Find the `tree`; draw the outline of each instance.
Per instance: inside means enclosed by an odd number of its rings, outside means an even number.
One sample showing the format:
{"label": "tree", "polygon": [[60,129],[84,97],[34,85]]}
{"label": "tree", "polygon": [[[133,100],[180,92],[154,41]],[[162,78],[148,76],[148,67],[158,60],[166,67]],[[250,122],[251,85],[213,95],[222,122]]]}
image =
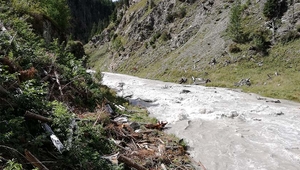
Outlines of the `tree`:
{"label": "tree", "polygon": [[269,20],[273,19],[273,18],[277,17],[279,8],[279,1],[281,0],[267,0],[267,1],[264,6],[263,11],[264,16]]}
{"label": "tree", "polygon": [[287,12],[287,4],[286,0],[267,0],[267,1],[264,6],[263,13],[267,20],[271,21],[271,25],[272,29],[273,41],[275,41],[276,29],[277,28],[276,24],[276,20],[281,18],[286,10]]}
{"label": "tree", "polygon": [[237,1],[233,7],[231,8],[230,15],[230,19],[229,24],[227,29],[228,29],[229,36],[233,39],[232,40],[239,43],[244,41],[244,35],[242,26],[241,21],[242,23],[242,16],[241,5],[240,1]]}

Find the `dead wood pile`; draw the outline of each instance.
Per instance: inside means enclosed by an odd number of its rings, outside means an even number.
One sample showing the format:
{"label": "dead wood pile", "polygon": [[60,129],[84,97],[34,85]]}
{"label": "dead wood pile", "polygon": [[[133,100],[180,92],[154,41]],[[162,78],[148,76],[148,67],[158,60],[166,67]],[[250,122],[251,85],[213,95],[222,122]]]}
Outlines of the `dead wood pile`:
{"label": "dead wood pile", "polygon": [[196,164],[190,160],[191,159],[186,151],[186,146],[178,139],[173,136],[165,134],[161,131],[165,128],[167,122],[160,121],[156,123],[152,124],[143,124],[136,122],[131,122],[126,116],[119,115],[115,116],[111,116],[110,122],[105,126],[108,136],[119,148],[119,152],[111,155],[107,155],[102,157],[116,164],[123,163],[130,168],[134,168],[138,170],[151,169],[155,170],[176,169],[182,169],[187,170],[194,169],[196,168],[192,166]]}

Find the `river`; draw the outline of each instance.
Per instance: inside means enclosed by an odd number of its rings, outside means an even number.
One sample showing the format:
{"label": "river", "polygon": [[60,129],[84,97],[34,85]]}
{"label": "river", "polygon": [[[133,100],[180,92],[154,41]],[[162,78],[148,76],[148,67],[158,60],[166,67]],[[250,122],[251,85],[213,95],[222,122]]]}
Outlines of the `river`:
{"label": "river", "polygon": [[116,90],[119,96],[127,97],[132,104],[139,105],[147,108],[151,116],[155,117],[159,120],[169,122],[168,127],[165,131],[173,134],[185,140],[189,146],[189,152],[195,161],[201,161],[207,170],[250,170],[254,169],[265,170],[296,170],[300,169],[300,104],[294,102],[263,97],[255,94],[241,92],[240,90],[232,89],[208,87],[196,85],[185,85],[145,79],[126,75],[111,73],[103,73],[103,78],[102,83]]}

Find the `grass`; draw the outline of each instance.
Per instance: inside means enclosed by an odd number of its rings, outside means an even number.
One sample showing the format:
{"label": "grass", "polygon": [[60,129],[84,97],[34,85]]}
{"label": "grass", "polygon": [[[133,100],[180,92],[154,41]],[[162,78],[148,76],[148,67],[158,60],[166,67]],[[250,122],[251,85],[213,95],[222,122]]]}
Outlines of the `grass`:
{"label": "grass", "polygon": [[[191,84],[191,76],[195,76],[204,78],[208,78],[213,82],[206,84],[209,86],[232,88],[237,88],[234,84],[244,78],[250,78],[252,85],[249,87],[244,86],[240,88],[244,91],[259,94],[263,96],[286,99],[300,102],[300,65],[299,50],[297,50],[300,39],[285,45],[279,44],[273,47],[269,52],[269,56],[262,56],[258,54],[251,57],[246,53],[250,45],[244,44],[240,46],[243,51],[232,55],[232,57],[226,56],[214,67],[204,67],[203,70],[184,69],[180,67],[186,65],[191,58],[187,57],[178,62],[175,56],[169,55],[159,62],[155,62],[144,69],[142,69],[137,73],[133,73],[137,76],[171,82],[178,82],[179,77],[187,77]],[[224,60],[232,58],[238,61],[236,62],[224,67]],[[137,64],[140,59],[141,58],[138,57],[126,63],[133,66]],[[263,66],[259,66],[259,62],[263,62]],[[276,76],[274,72],[278,72],[280,75]],[[135,61],[132,64],[131,61]],[[206,71],[209,74],[205,74]]]}
{"label": "grass", "polygon": [[148,0],[142,0],[138,2],[131,6],[130,7],[128,10],[129,13],[131,13],[143,8],[146,6]]}
{"label": "grass", "polygon": [[[296,57],[300,54],[296,49],[300,41],[300,40],[290,43],[284,46],[280,44],[276,45],[269,52],[269,56],[257,56],[252,60],[245,59],[241,60],[234,64],[225,67],[221,66],[217,69],[207,70],[209,76],[212,81],[213,82],[208,85],[212,86],[225,87],[235,87],[234,84],[243,78],[250,78],[252,85],[249,87],[242,87],[243,91],[255,93],[265,96],[292,100],[300,102],[300,65],[297,63],[300,63],[300,58]],[[263,62],[263,66],[258,66],[257,62]],[[274,72],[278,72],[280,75],[276,76]]]}

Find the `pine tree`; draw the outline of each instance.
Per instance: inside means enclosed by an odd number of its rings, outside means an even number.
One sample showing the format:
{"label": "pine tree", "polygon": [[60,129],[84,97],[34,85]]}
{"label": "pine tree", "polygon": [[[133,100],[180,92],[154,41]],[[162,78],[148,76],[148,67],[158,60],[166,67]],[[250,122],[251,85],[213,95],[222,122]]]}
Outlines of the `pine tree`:
{"label": "pine tree", "polygon": [[278,16],[279,8],[279,1],[281,0],[267,0],[267,1],[264,6],[263,13],[266,18],[270,20],[273,18],[274,18]]}
{"label": "pine tree", "polygon": [[271,21],[272,27],[272,35],[273,35],[272,39],[273,43],[275,40],[277,24],[276,26],[276,20],[282,17],[285,11],[286,13],[287,9],[287,4],[286,0],[267,0],[267,1],[264,6],[263,11],[264,16],[269,20]]}
{"label": "pine tree", "polygon": [[242,16],[241,5],[240,1],[237,1],[236,3],[231,9],[230,19],[228,27],[228,31],[229,35],[232,39],[233,41],[238,42],[243,42],[244,40],[244,38],[242,26],[241,24],[242,20]]}

